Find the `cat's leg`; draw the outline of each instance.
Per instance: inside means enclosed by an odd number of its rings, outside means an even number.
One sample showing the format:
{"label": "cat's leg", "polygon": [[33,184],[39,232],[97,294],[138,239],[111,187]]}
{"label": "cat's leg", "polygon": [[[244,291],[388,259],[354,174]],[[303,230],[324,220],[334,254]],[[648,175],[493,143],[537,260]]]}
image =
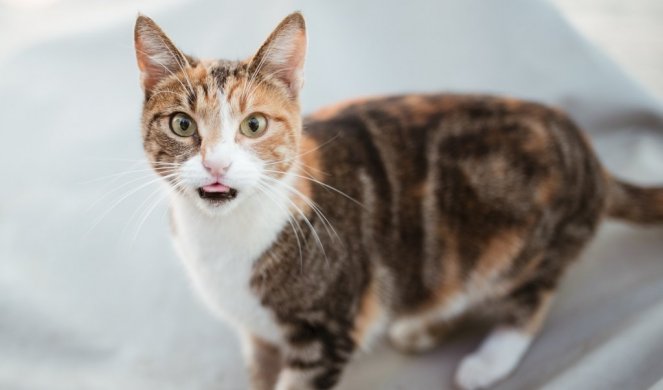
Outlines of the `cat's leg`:
{"label": "cat's leg", "polygon": [[273,390],[282,367],[282,360],[281,353],[278,347],[254,335],[244,332],[241,339],[243,355],[248,368],[250,385],[251,390]]}
{"label": "cat's leg", "polygon": [[421,353],[429,351],[439,345],[451,328],[451,324],[448,318],[435,311],[421,313],[420,315],[413,315],[400,318],[394,321],[389,327],[388,336],[392,345],[400,351],[406,353]]}
{"label": "cat's leg", "polygon": [[491,386],[503,379],[513,372],[527,351],[531,343],[540,330],[542,324],[547,315],[553,296],[553,290],[542,286],[535,281],[523,285],[507,298],[511,309],[506,319],[497,326],[484,340],[478,349],[463,359],[456,372],[455,380],[458,387],[464,390],[484,389]]}
{"label": "cat's leg", "polygon": [[290,330],[287,339],[287,343],[284,349],[284,367],[278,379],[276,390],[288,390],[331,389],[337,384],[344,368],[351,357],[355,346],[348,329],[331,323],[319,324],[299,323]]}

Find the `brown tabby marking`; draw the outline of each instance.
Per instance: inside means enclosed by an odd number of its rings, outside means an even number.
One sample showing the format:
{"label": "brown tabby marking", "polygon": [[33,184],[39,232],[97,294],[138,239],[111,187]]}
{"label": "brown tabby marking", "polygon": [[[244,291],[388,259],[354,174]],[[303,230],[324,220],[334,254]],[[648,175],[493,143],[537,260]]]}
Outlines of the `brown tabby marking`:
{"label": "brown tabby marking", "polygon": [[308,116],[312,119],[317,120],[327,120],[332,118],[344,109],[352,106],[357,104],[361,104],[374,99],[377,97],[356,97],[358,98],[349,99],[320,109]]}
{"label": "brown tabby marking", "polygon": [[[293,201],[300,209],[305,210],[308,214],[311,204],[304,199],[311,199],[313,194],[314,181],[320,181],[324,180],[323,173],[320,169],[320,158],[318,154],[318,150],[320,146],[314,139],[304,136],[301,140],[301,144],[298,155],[300,161],[297,175],[302,176],[296,182],[295,187],[302,196],[298,196]],[[290,156],[289,158],[293,159],[297,156]]]}

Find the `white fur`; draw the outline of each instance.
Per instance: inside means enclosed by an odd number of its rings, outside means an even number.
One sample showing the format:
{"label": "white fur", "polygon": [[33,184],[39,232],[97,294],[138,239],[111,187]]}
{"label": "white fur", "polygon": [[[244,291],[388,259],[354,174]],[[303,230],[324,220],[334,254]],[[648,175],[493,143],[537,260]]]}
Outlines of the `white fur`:
{"label": "white fur", "polygon": [[497,328],[483,342],[479,349],[463,359],[456,373],[456,383],[462,390],[472,390],[486,388],[505,378],[514,370],[528,349],[533,337],[520,329],[510,328]]}
{"label": "white fur", "polygon": [[237,134],[241,120],[241,118],[237,118],[233,115],[233,111],[231,106],[227,99],[226,95],[219,92],[218,96],[220,111],[221,127],[221,131],[222,139],[227,142],[232,142]]}
{"label": "white fur", "polygon": [[275,389],[276,390],[303,390],[302,383],[306,383],[313,375],[313,373],[309,371],[304,372],[304,371],[287,368],[280,373]]}
{"label": "white fur", "polygon": [[[230,210],[222,216],[212,215],[202,210],[182,195],[173,195],[173,209],[177,232],[175,241],[189,276],[195,289],[211,311],[236,326],[249,331],[267,340],[279,343],[280,333],[271,313],[261,305],[256,296],[250,289],[249,283],[254,262],[274,241],[287,222],[288,216],[286,207],[275,207],[272,199],[265,197],[262,193],[256,192],[242,201],[242,204]],[[282,197],[287,196],[284,189],[277,189]],[[230,202],[238,202],[238,198]]]}
{"label": "white fur", "polygon": [[280,342],[280,332],[270,312],[262,306],[249,285],[254,262],[276,239],[278,234],[288,222],[288,191],[285,187],[293,185],[295,172],[287,173],[277,184],[272,183],[268,196],[259,187],[264,163],[249,150],[236,142],[235,137],[240,121],[232,116],[229,104],[222,96],[220,100],[221,129],[209,129],[201,128],[201,132],[220,131],[219,142],[208,146],[205,159],[216,159],[229,167],[223,177],[223,183],[238,190],[237,197],[222,205],[214,205],[199,197],[196,189],[217,180],[205,169],[200,153],[184,163],[180,169],[180,185],[184,192],[174,192],[172,196],[173,215],[175,222],[175,245],[196,291],[211,311],[242,330],[276,343]]}

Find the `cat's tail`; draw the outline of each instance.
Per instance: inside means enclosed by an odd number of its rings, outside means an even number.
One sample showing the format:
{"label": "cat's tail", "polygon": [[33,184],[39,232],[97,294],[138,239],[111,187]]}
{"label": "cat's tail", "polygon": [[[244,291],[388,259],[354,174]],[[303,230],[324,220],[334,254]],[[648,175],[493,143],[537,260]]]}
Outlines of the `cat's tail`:
{"label": "cat's tail", "polygon": [[642,187],[621,181],[613,177],[609,177],[609,183],[607,205],[607,214],[612,217],[640,224],[652,224],[663,223],[663,187]]}

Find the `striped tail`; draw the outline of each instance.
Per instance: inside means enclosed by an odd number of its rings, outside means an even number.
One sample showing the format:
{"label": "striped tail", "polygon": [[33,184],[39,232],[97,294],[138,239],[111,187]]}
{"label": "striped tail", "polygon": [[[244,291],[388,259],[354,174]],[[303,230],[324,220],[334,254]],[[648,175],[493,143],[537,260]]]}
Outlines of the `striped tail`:
{"label": "striped tail", "polygon": [[610,217],[620,219],[639,224],[652,224],[663,223],[663,187],[641,187],[624,182],[611,177],[609,180],[609,185],[607,205],[607,212]]}

